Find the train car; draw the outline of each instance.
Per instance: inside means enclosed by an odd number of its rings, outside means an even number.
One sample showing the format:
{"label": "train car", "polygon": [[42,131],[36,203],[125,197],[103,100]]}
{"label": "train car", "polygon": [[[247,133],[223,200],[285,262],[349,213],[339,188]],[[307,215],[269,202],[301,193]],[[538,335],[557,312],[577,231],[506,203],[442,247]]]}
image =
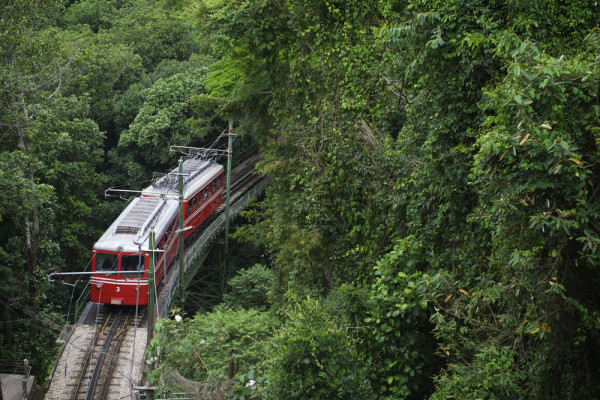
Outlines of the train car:
{"label": "train car", "polygon": [[[155,285],[166,275],[167,270],[178,250],[179,238],[177,231],[179,224],[178,216],[179,204],[177,168],[159,179],[152,185],[143,190],[141,196],[134,199],[95,244],[93,248],[90,301],[108,304],[125,305],[148,305],[149,232],[155,230],[155,248],[160,251],[156,253],[155,272]],[[190,159],[184,162],[184,220],[186,228],[185,237],[189,237],[200,225],[222,202],[224,175],[222,166],[211,160]]]}
{"label": "train car", "polygon": [[[184,185],[183,201],[184,205],[184,225],[187,229],[184,234],[185,240],[222,204],[224,188],[224,167],[212,160],[191,159],[185,161],[183,165]],[[142,196],[149,197],[165,196],[167,198],[178,199],[178,184],[177,177],[178,169],[173,169],[169,175],[160,179],[142,192]]]}
{"label": "train car", "polygon": [[92,274],[90,282],[90,300],[94,302],[122,305],[147,305],[148,299],[149,233],[151,229],[155,230],[156,248],[163,251],[157,253],[157,261],[155,271],[155,281],[159,282],[165,274],[167,267],[176,254],[178,243],[178,237],[175,233],[177,226],[178,203],[172,199],[150,198],[139,197],[134,199],[95,244],[93,248],[92,265],[92,272],[100,272],[100,274]]}

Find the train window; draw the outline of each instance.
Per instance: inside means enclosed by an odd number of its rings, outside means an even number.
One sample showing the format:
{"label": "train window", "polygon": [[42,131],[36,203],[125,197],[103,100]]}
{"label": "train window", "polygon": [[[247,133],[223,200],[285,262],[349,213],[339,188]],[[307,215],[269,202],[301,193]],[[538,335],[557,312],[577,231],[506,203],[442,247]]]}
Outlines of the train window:
{"label": "train window", "polygon": [[200,204],[201,204],[203,199],[202,198],[202,192],[200,191],[197,195],[199,205]]}
{"label": "train window", "polygon": [[206,187],[204,190],[204,201],[206,201],[208,196],[208,191]]}
{"label": "train window", "polygon": [[[115,254],[101,253],[97,253],[96,255],[95,270],[104,272],[109,271],[117,271],[117,255]],[[108,274],[111,275],[113,274]]]}
{"label": "train window", "polygon": [[125,255],[121,256],[121,276],[140,276],[144,273],[145,260],[145,256],[140,254],[136,255]]}

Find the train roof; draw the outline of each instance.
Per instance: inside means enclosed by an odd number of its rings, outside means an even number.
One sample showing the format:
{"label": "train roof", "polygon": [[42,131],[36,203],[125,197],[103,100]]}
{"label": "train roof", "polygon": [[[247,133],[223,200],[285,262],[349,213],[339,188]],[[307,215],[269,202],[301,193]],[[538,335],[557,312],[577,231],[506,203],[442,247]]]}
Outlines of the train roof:
{"label": "train roof", "polygon": [[137,252],[140,245],[143,250],[149,248],[149,232],[153,229],[156,233],[156,237],[160,238],[167,229],[170,223],[178,212],[178,201],[172,199],[156,197],[138,197],[133,199],[109,228],[94,245],[94,250],[101,250],[119,252]]}
{"label": "train roof", "polygon": [[[213,160],[208,160],[193,158],[184,161],[183,165],[184,183],[184,200],[190,197],[213,178],[223,171],[224,167]],[[142,196],[164,196],[168,198],[178,199],[178,168],[174,168],[170,173],[164,175],[150,186],[143,190]]]}

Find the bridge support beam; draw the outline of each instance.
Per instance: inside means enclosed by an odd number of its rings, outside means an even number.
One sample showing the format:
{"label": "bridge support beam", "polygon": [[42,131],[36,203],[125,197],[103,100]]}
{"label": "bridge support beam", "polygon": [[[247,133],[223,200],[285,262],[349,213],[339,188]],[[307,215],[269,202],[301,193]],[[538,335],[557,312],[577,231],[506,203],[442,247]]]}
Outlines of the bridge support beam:
{"label": "bridge support beam", "polygon": [[203,254],[194,260],[192,264],[188,267],[187,272],[188,273],[183,276],[183,280],[180,279],[180,284],[185,288],[187,288],[200,268],[203,264],[213,248],[212,244],[209,248],[207,248]]}

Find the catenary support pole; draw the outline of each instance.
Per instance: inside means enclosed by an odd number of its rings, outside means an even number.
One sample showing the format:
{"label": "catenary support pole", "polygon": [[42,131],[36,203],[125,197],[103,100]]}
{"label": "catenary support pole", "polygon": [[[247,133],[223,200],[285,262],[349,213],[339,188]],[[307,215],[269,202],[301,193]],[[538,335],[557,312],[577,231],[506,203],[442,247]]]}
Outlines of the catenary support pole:
{"label": "catenary support pole", "polygon": [[153,336],[154,322],[154,306],[155,290],[154,286],[155,260],[155,256],[154,252],[155,248],[155,232],[151,231],[149,235],[149,256],[148,279],[148,320],[147,341],[147,345],[149,346]]}
{"label": "catenary support pole", "polygon": [[226,192],[225,224],[224,251],[223,269],[223,273],[222,286],[224,286],[224,283],[227,277],[228,242],[229,222],[230,195],[231,177],[232,144],[234,135],[233,130],[233,122],[231,121],[229,122],[228,143],[227,173]]}
{"label": "catenary support pole", "polygon": [[180,157],[179,162],[178,176],[179,188],[179,249],[178,253],[179,263],[179,286],[180,308],[183,313],[185,298],[185,279],[184,272],[185,268],[184,261],[184,205],[183,198],[184,200],[183,161]]}

